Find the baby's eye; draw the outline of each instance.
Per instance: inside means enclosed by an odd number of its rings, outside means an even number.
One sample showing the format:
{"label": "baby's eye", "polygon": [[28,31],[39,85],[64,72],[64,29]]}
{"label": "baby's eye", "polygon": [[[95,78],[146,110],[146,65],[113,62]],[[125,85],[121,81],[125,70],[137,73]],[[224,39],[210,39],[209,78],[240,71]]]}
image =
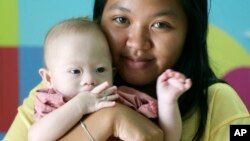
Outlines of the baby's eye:
{"label": "baby's eye", "polygon": [[122,17],[117,17],[113,19],[115,22],[120,23],[127,23],[128,21],[126,18]]}
{"label": "baby's eye", "polygon": [[70,73],[75,74],[80,74],[81,72],[81,71],[77,69],[72,69],[74,70],[70,70]]}
{"label": "baby's eye", "polygon": [[96,70],[97,73],[103,73],[106,69],[103,67],[98,67]]}

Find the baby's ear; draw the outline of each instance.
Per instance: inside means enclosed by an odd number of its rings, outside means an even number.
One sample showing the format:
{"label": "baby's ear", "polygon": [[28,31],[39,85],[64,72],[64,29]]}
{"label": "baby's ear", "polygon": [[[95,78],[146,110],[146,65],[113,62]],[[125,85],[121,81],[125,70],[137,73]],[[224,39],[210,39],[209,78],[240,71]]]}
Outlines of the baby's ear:
{"label": "baby's ear", "polygon": [[39,73],[42,78],[43,82],[46,82],[44,83],[48,86],[47,87],[51,88],[52,84],[51,82],[51,78],[50,74],[48,70],[44,68],[40,68],[42,69],[39,69]]}

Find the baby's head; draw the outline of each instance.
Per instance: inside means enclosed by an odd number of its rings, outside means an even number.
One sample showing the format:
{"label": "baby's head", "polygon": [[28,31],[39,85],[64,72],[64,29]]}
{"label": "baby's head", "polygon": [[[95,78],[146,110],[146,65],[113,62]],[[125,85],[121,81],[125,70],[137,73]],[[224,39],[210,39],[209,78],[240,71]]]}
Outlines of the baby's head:
{"label": "baby's head", "polygon": [[46,67],[38,71],[48,86],[63,94],[70,99],[78,93],[84,91],[90,91],[94,87],[106,81],[111,85],[112,83],[112,70],[111,57],[107,41],[102,31],[99,26],[95,23],[85,18],[77,18],[64,21],[54,26],[48,33],[45,39],[44,46],[44,62]]}

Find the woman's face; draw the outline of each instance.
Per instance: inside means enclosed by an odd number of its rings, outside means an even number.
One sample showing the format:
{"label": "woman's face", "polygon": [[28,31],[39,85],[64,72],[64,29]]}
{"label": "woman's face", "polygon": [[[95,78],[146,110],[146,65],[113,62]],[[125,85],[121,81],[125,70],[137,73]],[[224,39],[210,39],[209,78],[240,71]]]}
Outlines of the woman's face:
{"label": "woman's face", "polygon": [[177,0],[107,0],[103,13],[101,24],[106,34],[109,41],[114,64],[122,78],[127,82],[134,85],[142,85],[149,84],[155,81],[159,75],[168,68],[171,68],[177,61],[181,53],[184,44],[187,31],[187,20],[182,8]]}

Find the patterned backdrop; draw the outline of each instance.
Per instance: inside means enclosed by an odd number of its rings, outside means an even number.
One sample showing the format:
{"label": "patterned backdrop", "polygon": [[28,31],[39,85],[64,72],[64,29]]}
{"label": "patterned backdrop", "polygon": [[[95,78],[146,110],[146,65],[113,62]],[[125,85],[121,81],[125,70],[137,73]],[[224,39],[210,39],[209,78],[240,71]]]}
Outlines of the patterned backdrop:
{"label": "patterned backdrop", "polygon": [[[67,18],[82,16],[92,16],[93,0],[20,0],[0,0],[0,113],[1,117],[0,122],[0,141],[12,122],[17,111],[17,106],[22,104],[23,99],[27,96],[29,91],[41,81],[41,80],[38,74],[38,69],[43,66],[42,59],[42,42],[47,31],[51,26],[60,21]],[[250,10],[250,0],[244,0],[239,1],[231,0],[223,1],[221,0],[211,0],[209,35],[208,39],[209,43],[209,55],[210,55],[213,68],[218,76],[226,81],[233,86],[250,110],[250,24],[250,20],[249,16]]]}

